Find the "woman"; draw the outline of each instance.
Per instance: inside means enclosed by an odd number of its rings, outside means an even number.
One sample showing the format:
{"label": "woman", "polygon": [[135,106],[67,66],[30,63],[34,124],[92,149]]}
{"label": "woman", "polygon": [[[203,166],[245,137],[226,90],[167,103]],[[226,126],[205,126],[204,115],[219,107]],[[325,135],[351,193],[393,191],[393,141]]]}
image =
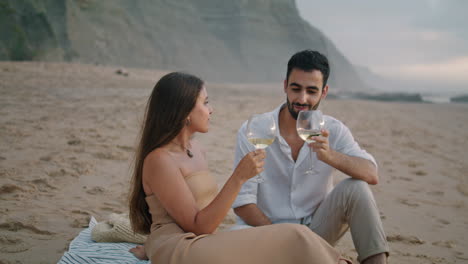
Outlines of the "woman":
{"label": "woman", "polygon": [[294,224],[281,224],[240,230],[215,233],[217,228],[226,216],[243,183],[263,170],[264,150],[257,150],[246,155],[241,161],[218,194],[216,183],[209,173],[204,153],[200,145],[192,137],[196,132],[207,133],[209,126],[209,121],[212,109],[208,102],[208,96],[202,80],[189,74],[173,72],[162,77],[155,86],[148,102],[142,135],[137,155],[130,200],[130,217],[133,229],[137,232],[145,234],[150,233],[144,247],[134,249],[135,254],[146,254],[153,263],[168,263],[172,264],[187,263],[269,263],[346,263],[332,247],[306,227]]}

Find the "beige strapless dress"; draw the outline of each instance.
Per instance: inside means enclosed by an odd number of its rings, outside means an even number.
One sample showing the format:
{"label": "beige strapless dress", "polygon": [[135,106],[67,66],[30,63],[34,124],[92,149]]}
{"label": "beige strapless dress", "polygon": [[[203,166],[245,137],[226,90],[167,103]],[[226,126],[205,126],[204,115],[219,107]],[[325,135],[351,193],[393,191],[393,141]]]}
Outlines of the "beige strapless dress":
{"label": "beige strapless dress", "polygon": [[[185,232],[166,211],[155,196],[151,195],[146,198],[152,218],[151,232],[145,244],[146,251],[153,264],[232,264],[242,263],[247,264],[310,264],[314,263],[319,264],[338,263],[340,257],[339,253],[324,240],[314,233],[308,227],[297,224],[278,224],[232,231],[226,231],[197,236],[193,233]],[[217,186],[213,177],[206,170],[192,174],[185,178],[188,185],[193,194],[200,209],[209,204],[217,194]]]}

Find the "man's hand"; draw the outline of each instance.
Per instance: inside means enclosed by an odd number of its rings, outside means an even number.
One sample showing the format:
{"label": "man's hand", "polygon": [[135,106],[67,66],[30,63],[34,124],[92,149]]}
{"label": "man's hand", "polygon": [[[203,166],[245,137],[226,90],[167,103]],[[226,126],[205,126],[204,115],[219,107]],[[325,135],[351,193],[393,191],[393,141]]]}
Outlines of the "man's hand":
{"label": "man's hand", "polygon": [[318,159],[324,162],[326,162],[331,159],[332,152],[330,148],[329,143],[328,137],[329,135],[329,131],[325,129],[321,130],[321,136],[316,136],[311,138],[316,141],[315,142],[309,144],[309,148],[310,146],[316,154]]}
{"label": "man's hand", "polygon": [[311,138],[317,142],[309,144],[309,145],[316,153],[318,159],[337,169],[353,178],[362,180],[368,183],[373,185],[378,183],[378,174],[377,169],[373,163],[368,160],[362,158],[350,156],[341,153],[333,150],[330,148],[328,139],[329,131],[324,129],[325,130],[321,130],[322,135]]}
{"label": "man's hand", "polygon": [[234,207],[234,212],[247,224],[251,226],[259,226],[268,225],[272,224],[272,223],[268,217],[258,208],[256,204],[249,204],[242,206],[235,208]]}

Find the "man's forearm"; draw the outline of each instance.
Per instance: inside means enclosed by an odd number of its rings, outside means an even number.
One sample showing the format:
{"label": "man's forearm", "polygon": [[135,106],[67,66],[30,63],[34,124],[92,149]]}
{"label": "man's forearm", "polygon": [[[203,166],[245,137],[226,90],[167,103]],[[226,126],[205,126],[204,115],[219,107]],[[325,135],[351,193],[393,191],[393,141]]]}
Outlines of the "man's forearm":
{"label": "man's forearm", "polygon": [[272,224],[272,223],[268,217],[258,208],[256,204],[249,204],[242,206],[235,208],[234,207],[234,212],[247,224],[251,226],[257,226],[268,225]]}
{"label": "man's forearm", "polygon": [[370,161],[362,158],[350,156],[343,154],[339,152],[333,151],[333,155],[331,155],[331,159],[325,162],[331,166],[352,177],[353,178],[362,180],[368,183],[373,185],[378,183],[378,176],[377,169],[374,164]]}

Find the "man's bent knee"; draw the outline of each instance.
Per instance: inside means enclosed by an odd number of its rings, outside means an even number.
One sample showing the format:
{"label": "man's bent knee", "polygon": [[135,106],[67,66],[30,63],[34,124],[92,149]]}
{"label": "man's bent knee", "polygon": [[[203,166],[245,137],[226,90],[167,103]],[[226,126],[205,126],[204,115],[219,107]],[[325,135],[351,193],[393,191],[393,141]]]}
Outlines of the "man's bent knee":
{"label": "man's bent knee", "polygon": [[337,190],[335,191],[341,192],[342,196],[343,194],[346,202],[353,201],[358,201],[363,199],[366,200],[374,200],[373,195],[368,184],[364,181],[356,179],[353,179],[349,178],[351,179],[346,179],[341,182],[336,186]]}

